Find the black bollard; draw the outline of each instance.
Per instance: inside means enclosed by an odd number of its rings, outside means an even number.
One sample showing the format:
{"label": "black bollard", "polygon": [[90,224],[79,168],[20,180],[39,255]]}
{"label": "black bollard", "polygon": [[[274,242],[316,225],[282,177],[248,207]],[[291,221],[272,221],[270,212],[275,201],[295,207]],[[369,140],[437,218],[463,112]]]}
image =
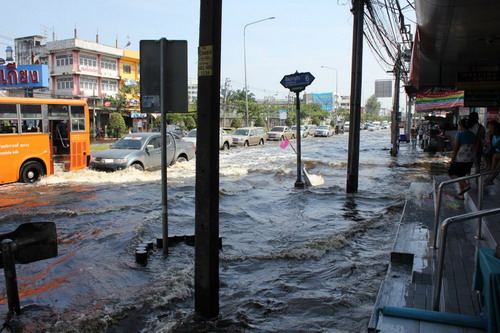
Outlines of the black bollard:
{"label": "black bollard", "polygon": [[15,247],[15,243],[10,239],[4,239],[1,243],[1,247],[4,270],[5,277],[6,283],[6,289],[8,301],[8,306],[9,312],[14,312],[19,315],[21,311],[20,310],[20,303],[19,299],[17,279],[14,258]]}

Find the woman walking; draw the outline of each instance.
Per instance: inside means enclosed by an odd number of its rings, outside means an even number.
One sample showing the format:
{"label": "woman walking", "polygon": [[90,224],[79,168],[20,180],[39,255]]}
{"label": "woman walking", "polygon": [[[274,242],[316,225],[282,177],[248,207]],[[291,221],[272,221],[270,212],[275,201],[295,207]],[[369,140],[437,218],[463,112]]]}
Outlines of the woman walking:
{"label": "woman walking", "polygon": [[[476,155],[476,143],[477,139],[475,134],[473,132],[469,131],[468,120],[464,118],[460,122],[459,127],[459,131],[456,135],[455,140],[455,145],[452,153],[449,171],[449,176],[453,179],[466,176],[470,171],[475,161]],[[464,193],[471,189],[466,181],[459,181],[459,186],[460,190],[456,197],[462,200],[464,199]]]}

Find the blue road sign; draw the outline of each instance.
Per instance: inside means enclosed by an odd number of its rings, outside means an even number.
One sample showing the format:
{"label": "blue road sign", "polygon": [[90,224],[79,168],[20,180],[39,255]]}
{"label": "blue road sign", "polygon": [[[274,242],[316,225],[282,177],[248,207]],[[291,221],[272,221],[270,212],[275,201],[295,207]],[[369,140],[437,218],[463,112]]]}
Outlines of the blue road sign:
{"label": "blue road sign", "polygon": [[300,73],[296,72],[296,73],[288,75],[285,75],[281,81],[280,82],[284,87],[290,89],[297,88],[299,87],[304,88],[312,83],[315,78],[310,72]]}

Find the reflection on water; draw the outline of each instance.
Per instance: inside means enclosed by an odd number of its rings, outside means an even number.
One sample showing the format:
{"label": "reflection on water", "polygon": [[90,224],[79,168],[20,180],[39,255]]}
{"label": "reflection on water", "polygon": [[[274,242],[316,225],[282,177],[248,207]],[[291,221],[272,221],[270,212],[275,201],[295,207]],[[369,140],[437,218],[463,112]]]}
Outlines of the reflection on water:
{"label": "reflection on water", "polygon": [[[15,229],[22,222],[53,221],[57,224],[59,257],[17,267],[21,302],[24,312],[20,323],[27,331],[98,331],[121,332],[126,328],[133,331],[213,332],[365,331],[380,282],[385,274],[389,250],[405,197],[420,188],[410,189],[409,183],[429,181],[429,173],[438,172],[447,158],[428,156],[410,146],[402,146],[398,157],[391,157],[386,147],[389,139],[389,131],[361,132],[359,190],[357,194],[345,194],[348,135],[341,135],[330,138],[308,138],[302,141],[303,161],[308,171],[323,178],[324,184],[303,189],[295,189],[296,156],[290,148],[281,149],[278,143],[268,143],[262,147],[240,148],[220,152],[220,235],[224,241],[220,256],[220,316],[210,323],[195,320],[193,308],[194,248],[182,243],[173,247],[167,259],[157,250],[151,252],[147,267],[137,266],[134,261],[135,246],[146,240],[154,240],[162,234],[161,215],[160,172],[141,172],[134,169],[108,173],[85,170],[51,176],[34,185],[14,184],[0,187],[0,232],[4,233]],[[195,160],[168,167],[169,235],[192,235],[194,231]],[[6,314],[5,291],[0,296],[0,312]]]}

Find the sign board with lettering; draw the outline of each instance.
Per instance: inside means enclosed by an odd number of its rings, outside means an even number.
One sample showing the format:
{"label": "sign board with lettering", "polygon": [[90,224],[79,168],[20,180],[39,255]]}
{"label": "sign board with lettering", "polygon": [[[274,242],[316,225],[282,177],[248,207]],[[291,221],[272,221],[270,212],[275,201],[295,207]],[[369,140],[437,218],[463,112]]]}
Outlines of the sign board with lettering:
{"label": "sign board with lettering", "polygon": [[279,119],[281,120],[285,120],[287,119],[287,115],[288,111],[283,109],[282,109],[280,110],[279,111]]}
{"label": "sign board with lettering", "polygon": [[213,70],[213,49],[212,45],[207,45],[209,46],[200,46],[198,50],[198,76],[212,76]]}
{"label": "sign board with lettering", "polygon": [[48,78],[49,78],[47,65],[20,65],[18,66],[14,63],[9,63],[4,66],[0,66],[0,88],[45,88],[49,87]]}
{"label": "sign board with lettering", "polygon": [[305,72],[301,73],[297,72],[289,75],[285,75],[281,81],[280,82],[284,87],[290,89],[290,90],[295,92],[299,92],[304,90],[306,86],[310,85],[314,80],[315,78],[312,74],[308,72]]}
{"label": "sign board with lettering", "polygon": [[486,72],[463,72],[457,73],[457,89],[464,90],[500,90],[500,72],[496,71],[488,71]]}
{"label": "sign board with lettering", "polygon": [[[188,113],[187,46],[187,41],[181,40],[164,40],[163,61],[162,60],[161,40],[140,40],[140,78],[141,113],[157,113],[161,112],[160,98],[163,92],[165,99],[165,108],[167,113]],[[161,80],[163,80],[164,91],[161,93]],[[161,78],[161,73],[162,65],[165,75]]]}

